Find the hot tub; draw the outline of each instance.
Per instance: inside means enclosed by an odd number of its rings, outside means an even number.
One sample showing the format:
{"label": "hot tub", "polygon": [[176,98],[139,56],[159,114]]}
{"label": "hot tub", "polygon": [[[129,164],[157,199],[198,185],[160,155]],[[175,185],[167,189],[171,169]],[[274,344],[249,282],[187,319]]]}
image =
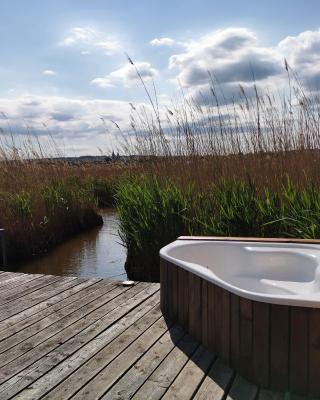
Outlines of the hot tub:
{"label": "hot tub", "polygon": [[250,239],[188,238],[184,237],[161,249],[160,254],[161,305],[163,313],[178,322],[226,363],[231,366],[248,379],[262,386],[275,390],[320,396],[320,245],[316,242],[282,240],[278,241]]}

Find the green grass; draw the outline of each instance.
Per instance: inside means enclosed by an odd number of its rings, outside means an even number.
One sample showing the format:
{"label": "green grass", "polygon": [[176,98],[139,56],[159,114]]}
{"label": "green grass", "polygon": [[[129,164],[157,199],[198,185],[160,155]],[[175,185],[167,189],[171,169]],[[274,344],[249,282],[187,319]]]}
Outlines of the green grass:
{"label": "green grass", "polygon": [[174,240],[180,235],[250,236],[261,237],[294,237],[311,239],[320,238],[320,188],[307,180],[302,186],[293,183],[287,178],[275,188],[260,187],[251,180],[221,180],[202,191],[194,186],[183,188],[169,180],[159,179],[149,176],[136,176],[121,182],[118,187],[116,198],[119,212],[121,236],[128,250],[128,256],[126,266],[129,277],[133,279],[159,281],[159,249]]}

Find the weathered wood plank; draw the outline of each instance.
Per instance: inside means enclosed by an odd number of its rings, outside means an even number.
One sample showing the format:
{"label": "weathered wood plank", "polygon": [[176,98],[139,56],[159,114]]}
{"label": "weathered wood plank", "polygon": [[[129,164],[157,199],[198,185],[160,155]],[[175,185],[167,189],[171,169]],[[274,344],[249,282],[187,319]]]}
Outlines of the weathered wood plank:
{"label": "weathered wood plank", "polygon": [[102,398],[104,400],[123,399],[131,399],[135,393],[142,385],[148,377],[157,367],[175,346],[185,334],[185,332],[181,326],[175,324],[154,344],[140,360],[131,367],[129,371],[125,373],[122,377]]}
{"label": "weathered wood plank", "polygon": [[189,311],[188,332],[192,335],[198,340],[201,340],[201,328],[202,328],[200,319],[201,317],[201,278],[193,274],[189,274],[189,282],[188,286],[189,298],[188,300],[189,306],[188,305]]}
{"label": "weathered wood plank", "polygon": [[230,313],[230,294],[227,290],[222,290],[221,305],[222,316],[221,325],[221,360],[229,365],[230,363],[230,332],[231,328]]}
{"label": "weathered wood plank", "polygon": [[204,346],[208,347],[209,342],[208,341],[208,286],[209,282],[201,278],[201,325],[202,323],[201,330],[201,341]]}
{"label": "weathered wood plank", "polygon": [[[108,307],[107,305],[110,301],[118,296],[126,289],[122,288],[116,288],[111,284],[104,287],[98,295],[95,301],[87,304],[83,300],[83,306],[80,305],[80,310],[79,308],[74,311],[71,311],[55,322],[46,327],[42,327],[42,321],[38,324],[40,331],[29,338],[27,338],[19,343],[20,336],[18,336],[18,344],[0,354],[0,361],[1,369],[6,365],[21,357],[26,353],[35,349],[38,345],[54,336],[69,326],[78,321],[85,318],[86,315],[92,315],[96,309],[99,313],[104,307]],[[29,329],[27,328],[26,335],[27,337],[30,330],[33,334],[33,326]],[[54,319],[54,315],[48,318]],[[10,345],[14,344],[10,342],[11,338],[9,338]],[[16,363],[20,364],[18,359]],[[11,341],[14,342],[14,337]],[[23,333],[21,335],[23,339]],[[12,367],[15,364],[11,364]]]}
{"label": "weathered wood plank", "polygon": [[166,303],[166,315],[171,319],[174,315],[173,305],[174,301],[173,296],[174,298],[174,289],[173,274],[173,270],[175,266],[168,262],[166,262],[167,266],[167,283],[166,288],[167,292]]}
{"label": "weathered wood plank", "polygon": [[92,399],[100,399],[103,394],[129,369],[131,365],[135,363],[141,356],[143,356],[154,343],[158,341],[171,325],[162,317],[147,330],[131,345],[97,375],[74,396],[73,399],[83,399],[87,400]]}
{"label": "weathered wood plank", "polygon": [[165,313],[167,312],[167,303],[168,299],[167,298],[168,294],[168,290],[167,286],[168,284],[167,271],[167,261],[161,258],[160,259],[160,281],[161,285],[160,298],[160,304],[162,312]]}
{"label": "weathered wood plank", "polygon": [[[291,307],[290,324],[290,372],[289,381],[290,391],[300,394],[304,394],[307,393],[308,387],[308,342],[309,338],[308,323],[308,309],[297,307]],[[318,364],[318,371],[320,367]]]}
{"label": "weathered wood plank", "polygon": [[188,272],[186,271],[182,268],[178,268],[178,321],[182,327],[187,328],[188,324]]}
{"label": "weathered wood plank", "polygon": [[270,326],[270,384],[272,389],[282,391],[286,391],[288,387],[288,382],[289,378],[288,373],[289,365],[288,367],[289,357],[289,343],[290,339],[289,334],[289,307],[287,306],[276,305],[272,304],[270,307],[271,312],[270,317],[271,321]]}
{"label": "weathered wood plank", "polygon": [[170,387],[162,398],[167,400],[176,399],[191,399],[209,369],[215,358],[216,357],[203,346],[201,344],[184,367],[176,379]]}
{"label": "weathered wood plank", "polygon": [[138,307],[130,312],[118,322],[103,332],[64,361],[51,370],[41,378],[34,382],[17,397],[23,399],[39,398],[47,394],[44,398],[52,400],[68,399],[74,394],[87,382],[121,353],[127,347],[133,342],[147,329],[161,317],[161,312],[159,308],[159,295],[154,295],[144,302],[144,307]]}
{"label": "weathered wood plank", "polygon": [[[238,376],[234,379],[235,372],[218,359],[214,363],[215,355],[199,345],[198,341],[178,326],[161,317],[159,301],[159,285],[143,283],[129,289],[115,288],[107,292],[108,283],[101,280],[60,279],[56,277],[57,281],[38,288],[34,282],[43,276],[32,279],[27,275],[11,275],[3,271],[3,283],[2,287],[10,300],[5,311],[8,318],[3,320],[0,327],[0,399],[5,400],[14,397],[22,400],[42,398],[48,400],[79,398],[145,399],[171,398],[224,399],[229,391],[227,399],[238,399],[278,400],[284,399],[283,394],[262,390],[258,393],[258,388]],[[265,372],[267,336],[263,332],[268,320],[263,308],[268,305],[255,303],[251,308],[231,295],[220,295],[211,284],[199,278],[199,292],[188,293],[189,285],[176,285],[191,275],[186,271],[176,268],[177,276],[172,281],[173,306],[181,322],[181,311],[186,317],[188,309],[181,306],[181,299],[186,299],[185,304],[191,306],[190,298],[199,300],[197,319],[195,313],[193,324],[197,322],[199,339],[212,345],[217,337],[226,361],[230,359],[233,366],[239,359],[243,363],[245,354],[251,354],[255,371],[259,371],[260,378]],[[296,350],[291,359],[293,367],[287,380],[298,392],[308,381],[310,393],[318,398],[316,383],[320,362],[320,334],[318,310],[310,310],[309,319],[298,309],[293,308],[288,316],[288,343]],[[119,294],[104,303],[101,298],[117,290]],[[220,333],[216,324],[217,318],[210,318],[211,311],[214,317],[221,313]],[[26,291],[19,299],[13,299],[13,294],[22,293],[19,288]],[[309,336],[308,346],[297,346]],[[304,368],[308,354],[312,354],[307,363],[308,368]],[[273,313],[273,318],[281,319],[280,314]],[[162,333],[157,327],[162,320]],[[279,340],[273,331],[273,341]],[[240,342],[236,340],[235,332],[240,336]],[[307,369],[311,372],[307,381]],[[15,353],[19,347],[22,353]],[[301,399],[292,395],[291,399]],[[24,289],[24,282],[29,285]],[[92,303],[93,309],[87,308]]]}
{"label": "weathered wood plank", "polygon": [[[0,382],[20,371],[58,346],[59,346],[77,333],[86,328],[119,306],[123,302],[127,300],[142,289],[138,285],[132,288],[116,288],[100,297],[94,302],[85,306],[80,310],[74,312],[72,317],[68,316],[57,322],[54,327],[52,326],[20,344],[9,350],[8,354],[4,353],[0,354],[0,362],[4,363],[0,369]],[[126,296],[124,292],[129,292],[130,294]],[[121,299],[118,297],[122,293]]]}
{"label": "weathered wood plank", "polygon": [[72,280],[63,282],[58,279],[53,283],[46,286],[45,290],[41,289],[35,291],[28,294],[23,297],[23,301],[13,301],[8,305],[0,306],[0,317],[3,321],[8,319],[14,315],[19,313],[27,309],[48,299],[54,295],[61,292],[65,290],[66,286],[70,285],[70,287],[75,285],[76,280]]}
{"label": "weathered wood plank", "polygon": [[223,339],[222,326],[222,320],[223,316],[222,303],[223,289],[218,286],[216,286],[214,290],[214,327],[215,333],[214,331],[215,343],[215,354],[219,357],[223,356],[222,355],[222,343]]}
{"label": "weathered wood plank", "polygon": [[[20,331],[1,341],[0,344],[0,354],[5,352],[7,353],[10,348],[24,341],[23,345],[21,346],[25,347],[27,342],[25,340],[35,335],[42,336],[38,333],[44,330],[50,331],[50,335],[55,333],[54,324],[59,321],[68,316],[68,322],[72,322],[72,317],[77,310],[81,309],[81,315],[85,315],[85,311],[84,307],[88,304],[97,300],[107,293],[115,289],[115,285],[111,282],[90,293],[88,293],[85,298],[82,296],[77,300],[52,313],[48,316]],[[45,335],[45,339],[51,336]],[[0,363],[1,361],[1,355],[0,357]]]}
{"label": "weathered wood plank", "polygon": [[44,300],[33,305],[28,308],[21,307],[23,311],[19,311],[20,307],[16,307],[11,308],[9,314],[12,315],[1,321],[0,328],[0,334],[7,329],[14,326],[16,324],[21,323],[25,320],[31,320],[31,317],[40,312],[46,312],[47,309],[53,305],[59,302],[62,298],[66,298],[70,294],[69,290],[77,290],[77,288],[82,288],[88,284],[90,285],[100,281],[95,279],[86,280],[82,280],[78,279],[70,282],[62,283],[60,285],[56,285],[47,292],[47,296]]}
{"label": "weathered wood plank", "polygon": [[124,293],[109,303],[109,312],[103,311],[103,315],[95,313],[95,315],[85,317],[37,347],[37,350],[30,360],[29,354],[20,358],[20,365],[19,370],[23,370],[23,374],[13,376],[16,371],[8,370],[7,366],[1,373],[5,376],[11,373],[11,378],[0,386],[0,398],[4,400],[17,393],[61,362],[81,348],[87,343],[107,329],[121,318],[126,319],[125,315],[139,306],[144,311],[146,300],[159,290],[159,285],[155,284],[139,284]]}
{"label": "weathered wood plank", "polygon": [[[1,296],[0,317],[2,319],[2,311],[7,309],[11,307],[10,302],[14,302],[18,303],[21,302],[20,298],[23,297],[25,301],[25,295],[29,294],[36,291],[40,289],[44,290],[50,283],[61,282],[60,278],[55,276],[51,276],[42,276],[37,279],[28,282],[23,286],[23,290],[21,290],[20,286],[16,287],[8,292],[6,290],[2,298]],[[71,278],[70,280],[77,279],[75,278]]]}
{"label": "weathered wood plank", "polygon": [[264,387],[267,387],[269,383],[269,333],[270,325],[269,304],[264,303],[260,302],[253,302],[253,359],[254,377],[255,381]]}
{"label": "weathered wood plank", "polygon": [[169,268],[171,272],[171,278],[172,288],[171,286],[172,293],[171,298],[172,304],[168,306],[170,307],[172,311],[171,315],[174,321],[175,320],[176,321],[178,317],[178,269],[175,265],[171,264],[170,264]]}
{"label": "weathered wood plank", "polygon": [[205,400],[209,399],[220,400],[224,399],[225,395],[228,391],[232,383],[234,375],[234,371],[230,368],[226,367],[218,358],[210,369],[207,375],[198,390],[194,398],[196,400]]}
{"label": "weathered wood plank", "polygon": [[183,338],[175,347],[172,351],[144,383],[132,398],[136,400],[147,400],[151,399],[156,400],[161,398],[185,365],[199,345],[199,342],[190,335],[186,334]]}
{"label": "weathered wood plank", "polygon": [[320,396],[320,380],[319,376],[320,364],[320,326],[319,322],[320,318],[320,309],[310,309],[309,312],[309,364],[308,368],[309,372],[309,390],[308,390],[310,397],[319,398]]}
{"label": "weathered wood plank", "polygon": [[4,271],[6,272],[2,272],[0,276],[0,283],[4,283],[9,281],[13,279],[15,279],[19,276],[24,274],[18,274],[11,272]]}
{"label": "weathered wood plank", "polygon": [[208,303],[207,319],[208,319],[207,325],[208,331],[207,337],[208,335],[208,347],[211,351],[215,351],[216,347],[215,326],[215,286],[211,283],[209,281],[207,289]]}
{"label": "weathered wood plank", "polygon": [[5,282],[0,282],[0,298],[4,297],[4,292],[10,290],[14,289],[14,288],[25,284],[26,283],[39,278],[44,275],[37,274],[33,275],[23,274],[16,274],[18,275],[14,275],[10,278],[5,280]]}
{"label": "weathered wood plank", "polygon": [[0,341],[14,334],[38,321],[54,312],[75,301],[84,297],[96,289],[105,282],[99,281],[95,280],[80,281],[72,287],[68,287],[61,293],[51,298],[49,302],[39,304],[44,307],[35,306],[2,322],[0,329]]}
{"label": "weathered wood plank", "polygon": [[237,369],[240,364],[240,320],[239,315],[240,317],[240,312],[239,297],[231,293],[231,307],[230,336],[231,366]]}
{"label": "weathered wood plank", "polygon": [[239,346],[240,353],[239,364],[239,371],[247,377],[252,377],[253,373],[252,365],[253,357],[253,316],[252,301],[240,297],[239,302],[239,327],[240,331]]}

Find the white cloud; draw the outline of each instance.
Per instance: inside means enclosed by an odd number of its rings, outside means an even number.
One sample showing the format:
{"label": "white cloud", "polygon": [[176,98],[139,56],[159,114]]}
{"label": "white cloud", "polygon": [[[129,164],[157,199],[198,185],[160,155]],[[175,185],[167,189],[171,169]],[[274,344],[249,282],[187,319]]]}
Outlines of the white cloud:
{"label": "white cloud", "polygon": [[98,154],[98,147],[106,148],[118,146],[119,140],[119,132],[111,121],[115,121],[125,132],[128,128],[130,109],[130,105],[124,101],[72,98],[56,96],[21,95],[23,96],[0,98],[0,128],[8,134],[8,121],[15,138],[27,136],[27,126],[31,134],[37,135],[45,140],[51,135],[59,145],[65,149],[67,154]]}
{"label": "white cloud", "polygon": [[[128,63],[116,70],[103,77],[93,79],[90,83],[102,88],[112,87],[118,84],[120,84],[126,87],[130,87],[139,81],[139,77],[135,68],[132,64]],[[148,62],[135,62],[135,65],[139,72],[141,76],[144,80],[150,80],[158,74],[157,70],[153,68]]]}
{"label": "white cloud", "polygon": [[56,71],[47,69],[48,70],[44,70],[43,69],[42,74],[48,76],[52,76],[57,75],[57,72]]}
{"label": "white cloud", "polygon": [[319,91],[320,89],[320,30],[314,31],[305,31],[296,36],[289,36],[280,42],[278,46],[279,51],[286,57],[291,67],[297,72],[299,76],[311,91]]}
{"label": "white cloud", "polygon": [[186,51],[171,56],[169,60],[169,68],[179,70],[177,77],[184,87],[189,87],[200,86],[208,84],[209,78],[208,71],[212,73],[220,83],[241,82],[248,82],[253,80],[253,76],[256,81],[260,81],[269,77],[279,75],[282,71],[282,60],[278,53],[273,49],[258,46],[256,35],[247,29],[243,28],[230,28],[223,30],[215,31],[196,40],[191,41],[186,47]]}
{"label": "white cloud", "polygon": [[172,46],[176,43],[175,40],[172,39],[167,37],[164,37],[160,38],[156,38],[150,41],[149,43],[153,46]]}
{"label": "white cloud", "polygon": [[80,52],[87,55],[90,49],[95,49],[103,51],[107,55],[112,54],[120,49],[120,44],[116,39],[109,36],[103,32],[100,32],[90,27],[75,27],[69,31],[68,35],[59,43],[61,46],[68,47],[78,47],[83,50]]}
{"label": "white cloud", "polygon": [[272,90],[287,87],[287,76],[284,66],[285,57],[293,69],[309,91],[320,91],[320,30],[302,32],[296,36],[288,36],[274,46],[263,46],[259,41],[256,34],[247,28],[229,28],[212,32],[206,35],[183,42],[184,49],[172,55],[169,59],[169,67],[175,74],[175,79],[170,81],[178,82],[194,96],[200,89],[203,93],[208,92],[210,85],[209,72],[220,85],[220,89],[231,98],[239,93],[238,83],[248,88],[252,87],[254,81],[262,87]]}

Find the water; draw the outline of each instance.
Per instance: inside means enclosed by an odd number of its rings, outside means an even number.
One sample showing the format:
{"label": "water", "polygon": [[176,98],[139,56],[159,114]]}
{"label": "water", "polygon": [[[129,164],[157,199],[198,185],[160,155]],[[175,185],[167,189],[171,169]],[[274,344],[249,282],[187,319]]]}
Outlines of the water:
{"label": "water", "polygon": [[48,274],[66,276],[89,277],[111,278],[123,280],[127,277],[124,269],[124,265],[126,258],[126,249],[122,246],[120,237],[118,235],[118,220],[116,210],[103,210],[101,213],[104,221],[104,225],[78,235],[58,246],[46,255],[36,258],[18,267],[18,272]]}

